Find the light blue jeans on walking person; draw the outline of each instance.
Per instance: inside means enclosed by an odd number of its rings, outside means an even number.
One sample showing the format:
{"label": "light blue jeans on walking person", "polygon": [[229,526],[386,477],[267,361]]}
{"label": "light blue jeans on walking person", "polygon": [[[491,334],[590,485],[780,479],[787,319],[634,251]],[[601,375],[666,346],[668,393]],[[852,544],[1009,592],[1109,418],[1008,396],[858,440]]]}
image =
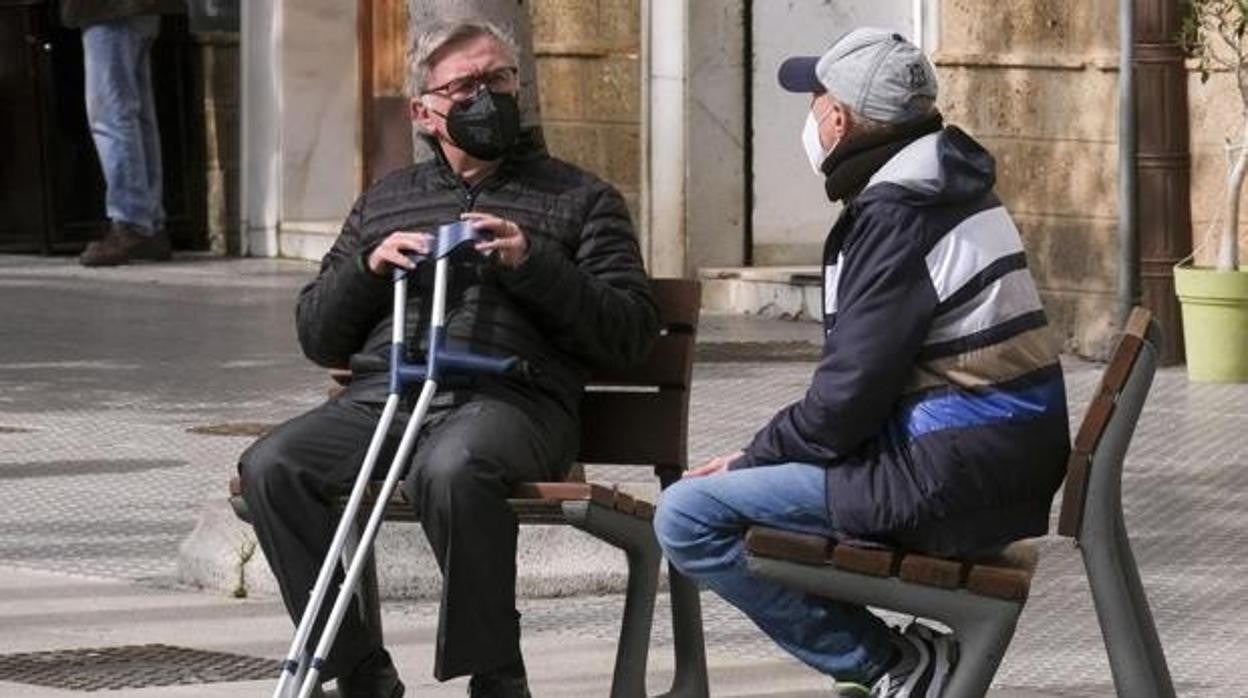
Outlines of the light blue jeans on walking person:
{"label": "light blue jeans on walking person", "polygon": [[150,57],[152,44],[159,31],[160,16],[141,15],[92,25],[83,29],[86,104],[88,120],[106,183],[106,214],[110,220],[132,224],[149,233],[163,227],[165,215],[162,203],[160,144],[152,88]]}
{"label": "light blue jeans on walking person", "polygon": [[892,657],[893,646],[887,625],[865,608],[810,595],[752,575],[747,568],[743,535],[752,524],[835,537],[827,508],[825,470],[821,467],[797,462],[736,470],[678,481],[662,493],[654,521],[657,537],[669,561],[682,573],[709,588],[742,611],[784,649],[812,667],[839,680],[863,682],[878,675]]}

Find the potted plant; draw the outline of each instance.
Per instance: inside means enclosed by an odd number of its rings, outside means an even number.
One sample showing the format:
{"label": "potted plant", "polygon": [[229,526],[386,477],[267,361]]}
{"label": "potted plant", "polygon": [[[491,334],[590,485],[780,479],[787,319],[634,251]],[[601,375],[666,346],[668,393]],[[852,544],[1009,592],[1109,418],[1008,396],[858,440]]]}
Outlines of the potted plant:
{"label": "potted plant", "polygon": [[1248,165],[1248,0],[1184,0],[1182,42],[1189,56],[1198,60],[1202,83],[1207,81],[1212,70],[1228,70],[1235,76],[1240,98],[1240,120],[1237,140],[1228,139],[1227,146],[1230,162],[1227,173],[1227,188],[1214,267],[1203,267],[1190,263],[1181,263],[1175,267],[1175,282],[1182,309],[1189,378],[1196,381],[1248,382],[1248,267],[1239,265],[1238,254],[1239,205]]}

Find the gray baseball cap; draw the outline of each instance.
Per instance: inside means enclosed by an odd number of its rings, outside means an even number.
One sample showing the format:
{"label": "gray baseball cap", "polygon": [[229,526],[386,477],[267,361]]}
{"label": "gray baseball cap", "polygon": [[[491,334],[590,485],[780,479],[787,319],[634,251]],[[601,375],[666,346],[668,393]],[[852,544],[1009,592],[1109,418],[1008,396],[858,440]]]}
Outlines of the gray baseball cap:
{"label": "gray baseball cap", "polygon": [[802,93],[817,93],[826,91],[858,113],[871,119],[886,123],[900,123],[922,116],[935,101],[937,94],[937,80],[933,67],[923,51],[908,41],[900,33],[878,28],[858,28],[844,35],[822,56],[800,56],[788,58],[780,67],[778,76],[780,85],[787,91]]}

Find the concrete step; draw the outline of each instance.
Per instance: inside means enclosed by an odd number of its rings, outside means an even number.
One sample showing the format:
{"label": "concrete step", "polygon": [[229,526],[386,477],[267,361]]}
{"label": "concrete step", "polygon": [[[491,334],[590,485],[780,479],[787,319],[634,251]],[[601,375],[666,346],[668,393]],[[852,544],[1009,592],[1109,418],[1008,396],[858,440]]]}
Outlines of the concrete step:
{"label": "concrete step", "polygon": [[699,269],[699,277],[703,284],[702,304],[703,312],[754,315],[769,318],[819,321],[822,317],[822,289],[821,272],[819,266],[787,266],[783,267],[716,267]]}

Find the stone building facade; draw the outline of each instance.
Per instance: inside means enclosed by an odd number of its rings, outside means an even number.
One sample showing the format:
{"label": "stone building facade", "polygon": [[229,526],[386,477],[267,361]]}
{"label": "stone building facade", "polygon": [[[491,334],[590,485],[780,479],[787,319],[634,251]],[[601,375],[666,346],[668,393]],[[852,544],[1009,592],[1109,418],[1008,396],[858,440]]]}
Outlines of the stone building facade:
{"label": "stone building facade", "polygon": [[[940,105],[947,117],[985,143],[998,157],[1000,195],[1017,218],[1044,300],[1067,351],[1102,356],[1114,334],[1118,260],[1117,219],[1118,0],[929,0],[921,4],[923,35],[932,50],[942,88]],[[685,94],[682,221],[662,228],[642,210],[648,176],[646,128],[654,129],[654,67],[647,68],[646,15],[675,7],[659,0],[529,0],[526,5],[532,32],[541,116],[551,152],[603,175],[626,195],[654,267],[662,274],[695,274],[701,265],[729,266],[747,262],[750,240],[742,222],[750,220],[751,191],[743,183],[767,164],[742,116],[753,108],[740,88],[751,68],[749,11],[770,0],[678,0],[685,25],[683,88]],[[287,105],[297,102],[320,110],[308,116],[285,116],[278,163],[289,180],[338,183],[332,194],[288,185],[243,209],[282,222],[281,234],[245,232],[243,245],[213,244],[219,250],[318,257],[336,232],[341,200],[348,202],[364,181],[361,151],[395,148],[366,142],[350,116],[359,107],[358,94],[341,82],[354,68],[343,63],[323,65],[324,45],[372,51],[372,94],[401,106],[403,62],[407,41],[407,0],[373,0],[367,47],[358,45],[356,8],[331,0],[257,0],[246,7],[279,6],[288,31],[257,61],[273,55],[286,73],[276,84]],[[1217,72],[1204,84],[1193,69],[1189,76],[1192,229],[1199,262],[1211,256],[1203,241],[1219,215],[1223,197],[1224,140],[1239,121],[1239,102],[1232,75]],[[227,46],[207,46],[205,79],[210,137],[237,142],[231,102],[221,84],[237,58]],[[227,144],[210,152],[209,180],[218,220],[234,220],[237,156]],[[825,229],[812,227],[809,240],[794,240],[793,260],[816,248]],[[356,175],[343,176],[341,163],[354,149]],[[252,78],[261,96],[273,92],[262,78]],[[267,185],[261,178],[247,188],[254,196]],[[699,146],[707,134],[721,140]],[[300,192],[317,206],[301,204]]]}
{"label": "stone building facade", "polygon": [[529,8],[537,67],[541,116],[548,146],[553,154],[600,174],[625,194],[636,219],[640,189],[640,101],[642,93],[640,79],[640,0],[530,0]]}

